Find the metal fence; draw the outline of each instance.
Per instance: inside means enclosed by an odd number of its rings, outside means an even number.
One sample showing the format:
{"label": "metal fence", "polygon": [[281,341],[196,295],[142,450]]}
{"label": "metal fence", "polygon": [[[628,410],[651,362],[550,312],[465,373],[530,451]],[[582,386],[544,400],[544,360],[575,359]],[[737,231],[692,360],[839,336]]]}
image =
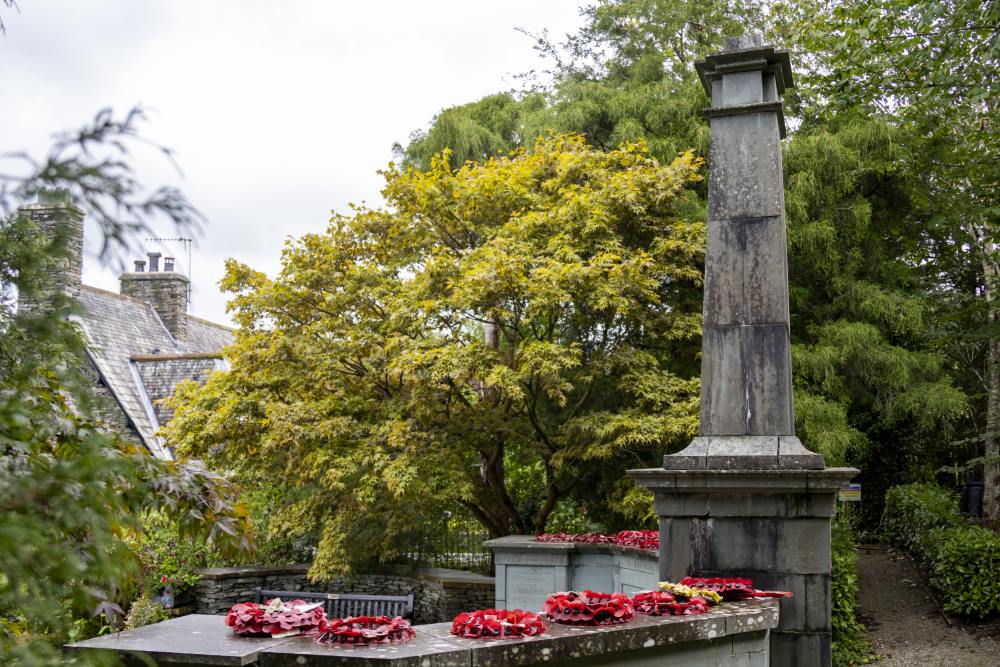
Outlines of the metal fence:
{"label": "metal fence", "polygon": [[404,551],[408,560],[420,567],[438,567],[473,571],[492,576],[494,569],[492,550],[482,545],[490,537],[474,521],[457,518],[447,511],[436,521],[429,521],[424,531],[413,539]]}

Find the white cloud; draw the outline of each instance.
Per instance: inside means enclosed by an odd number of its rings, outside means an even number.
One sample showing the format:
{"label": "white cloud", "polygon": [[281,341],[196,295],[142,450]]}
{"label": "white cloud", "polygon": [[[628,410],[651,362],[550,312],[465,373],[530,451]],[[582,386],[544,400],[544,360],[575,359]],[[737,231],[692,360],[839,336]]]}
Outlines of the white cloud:
{"label": "white cloud", "polygon": [[[193,261],[194,313],[218,321],[228,321],[217,285],[228,256],[270,273],[276,271],[285,238],[324,229],[331,210],[345,211],[349,201],[380,204],[378,170],[391,159],[391,144],[426,126],[438,110],[515,86],[512,75],[540,65],[529,38],[515,31],[516,26],[561,35],[579,27],[578,0],[513,0],[494,2],[443,0],[346,2],[314,0],[202,0],[196,3],[162,0],[22,0],[20,15],[6,13],[7,37],[0,37],[0,126],[5,130],[0,150],[45,149],[51,132],[78,126],[109,104],[122,111],[138,102],[153,110],[148,136],[174,149],[186,176],[178,183],[210,221],[197,243]],[[84,277],[87,284],[117,290],[117,275],[88,256]],[[142,158],[143,175],[149,180],[176,178],[167,166],[151,155]],[[180,246],[151,249],[184,258]]]}

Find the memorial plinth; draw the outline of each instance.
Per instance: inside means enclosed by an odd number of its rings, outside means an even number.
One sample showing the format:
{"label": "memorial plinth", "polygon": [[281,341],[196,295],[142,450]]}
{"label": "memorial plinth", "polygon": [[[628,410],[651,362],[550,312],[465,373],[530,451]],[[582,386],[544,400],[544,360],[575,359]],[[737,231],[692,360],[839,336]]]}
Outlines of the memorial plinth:
{"label": "memorial plinth", "polygon": [[515,535],[491,540],[483,543],[493,550],[496,570],[495,583],[495,602],[498,607],[510,609],[518,608],[538,612],[549,594],[562,591],[591,589],[595,591],[624,593],[630,595],[640,591],[656,589],[659,579],[658,553],[635,548],[604,544],[537,542],[534,536]]}
{"label": "memorial plinth", "polygon": [[780,95],[794,84],[787,52],[765,45],[759,36],[727,39],[723,49],[695,65],[713,105],[704,112],[710,123],[708,225],[704,289],[700,433],[685,450],[664,457],[663,468],[629,471],[635,483],[653,491],[660,524],[660,578],[674,582],[685,576],[746,576],[761,588],[793,591],[794,598],[782,601],[781,624],[771,636],[772,665],[831,665],[831,523],[839,487],[859,472],[852,468],[826,468],[823,455],[806,450],[794,432],[784,197],[780,141],[786,132]]}
{"label": "memorial plinth", "polygon": [[317,644],[312,638],[254,639],[234,637],[221,616],[194,615],[68,645],[67,652],[102,652],[123,658],[127,665],[197,666],[204,665],[257,665],[265,667],[508,667],[544,665],[629,665],[675,664],[690,667],[739,667],[768,665],[769,633],[779,623],[778,603],[773,600],[752,600],[722,604],[699,616],[640,617],[620,626],[580,627],[547,623],[547,633],[527,638],[498,641],[465,639],[450,635],[451,623],[414,626],[417,635],[408,643],[370,646],[334,646]]}

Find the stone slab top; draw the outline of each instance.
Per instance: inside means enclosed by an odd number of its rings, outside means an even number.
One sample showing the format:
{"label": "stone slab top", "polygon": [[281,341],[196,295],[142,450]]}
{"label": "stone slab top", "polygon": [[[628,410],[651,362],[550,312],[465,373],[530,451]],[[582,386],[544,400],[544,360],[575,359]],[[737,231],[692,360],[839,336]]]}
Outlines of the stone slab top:
{"label": "stone slab top", "polygon": [[628,623],[612,626],[571,626],[547,622],[546,634],[528,638],[498,641],[463,639],[450,635],[451,623],[415,626],[416,636],[407,643],[372,646],[334,646],[317,644],[312,638],[303,636],[279,639],[237,637],[224,625],[224,616],[190,615],[132,630],[66,645],[66,651],[98,651],[150,658],[158,665],[257,665],[264,667],[510,667],[679,644],[777,628],[779,618],[778,600],[764,599],[724,603],[701,615],[661,617],[637,616]]}
{"label": "stone slab top", "polygon": [[418,569],[416,573],[418,578],[431,580],[440,583],[444,586],[455,585],[494,588],[496,578],[472,572],[442,568],[427,567]]}
{"label": "stone slab top", "polygon": [[68,644],[64,648],[67,652],[92,651],[132,655],[145,655],[154,660],[155,664],[168,665],[172,663],[239,666],[256,664],[259,651],[287,642],[287,638],[282,639],[237,637],[225,623],[225,616],[193,614],[126,631]]}
{"label": "stone slab top", "polygon": [[319,645],[307,638],[298,638],[262,651],[259,655],[259,667],[513,667],[680,644],[692,641],[716,639],[737,634],[774,629],[778,623],[778,600],[749,600],[723,604],[702,615],[663,617],[636,616],[634,620],[621,625],[596,627],[563,625],[547,622],[547,633],[534,637],[511,640],[485,640],[463,639],[450,635],[451,623],[416,626],[417,637],[404,644],[369,647],[342,647]]}
{"label": "stone slab top", "polygon": [[706,469],[668,470],[663,468],[637,469],[626,471],[636,484],[655,492],[712,494],[745,493],[775,494],[786,493],[833,493],[860,473],[857,468],[839,467],[819,470],[801,469],[754,470],[712,470]]}
{"label": "stone slab top", "polygon": [[284,575],[295,574],[306,574],[311,566],[307,564],[295,564],[279,566],[256,566],[221,568],[206,568],[198,570],[199,577],[206,580],[219,580],[252,576]]}
{"label": "stone slab top", "polygon": [[495,551],[500,550],[508,551],[513,550],[526,551],[568,553],[572,552],[581,553],[587,553],[618,554],[654,560],[658,559],[658,552],[634,547],[628,547],[607,543],[557,542],[539,542],[533,535],[512,535],[485,541],[484,545],[489,547]]}

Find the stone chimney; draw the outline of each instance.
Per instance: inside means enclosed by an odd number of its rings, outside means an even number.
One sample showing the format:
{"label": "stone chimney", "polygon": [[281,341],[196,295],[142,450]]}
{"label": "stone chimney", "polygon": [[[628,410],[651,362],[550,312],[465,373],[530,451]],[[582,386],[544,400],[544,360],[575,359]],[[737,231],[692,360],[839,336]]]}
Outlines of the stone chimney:
{"label": "stone chimney", "polygon": [[148,253],[148,271],[144,261],[140,260],[135,261],[135,271],[124,273],[120,278],[120,291],[124,295],[145,301],[152,305],[168,330],[175,339],[183,342],[187,337],[187,310],[189,281],[187,277],[175,271],[173,258],[165,258],[163,272],[159,270],[160,253]]}
{"label": "stone chimney", "polygon": [[39,193],[37,202],[19,207],[19,214],[28,218],[38,225],[50,243],[61,250],[51,266],[47,280],[36,288],[31,296],[23,293],[19,298],[19,311],[50,307],[52,295],[62,293],[75,296],[79,291],[82,280],[82,267],[84,214],[72,202],[68,192],[64,190],[44,190]]}

